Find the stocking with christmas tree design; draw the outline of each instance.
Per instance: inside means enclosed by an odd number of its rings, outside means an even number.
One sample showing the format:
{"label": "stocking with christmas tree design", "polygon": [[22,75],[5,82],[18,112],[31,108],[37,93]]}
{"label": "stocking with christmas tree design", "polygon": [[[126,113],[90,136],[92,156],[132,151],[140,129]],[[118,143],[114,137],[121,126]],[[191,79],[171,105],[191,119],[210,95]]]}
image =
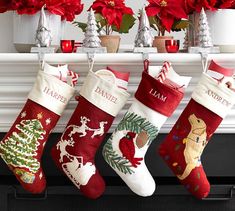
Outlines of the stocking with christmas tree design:
{"label": "stocking with christmas tree design", "polygon": [[203,73],[199,82],[192,95],[192,99],[191,99],[176,123],[159,148],[159,152],[161,156],[188,191],[198,198],[203,198],[207,197],[210,191],[210,185],[208,181],[202,165],[201,164],[201,155],[208,142],[223,119],[228,113],[234,104],[235,102],[235,95],[233,85],[233,79],[232,77],[234,70],[221,67],[212,61],[210,65],[207,73]]}
{"label": "stocking with christmas tree design", "polygon": [[115,117],[126,102],[129,96],[129,95],[125,90],[127,87],[129,77],[129,73],[122,73],[108,68],[94,72],[90,70],[88,75],[81,89],[78,99],[78,105],[67,125],[63,134],[60,139],[51,151],[52,157],[56,164],[67,176],[84,195],[90,198],[98,198],[105,191],[105,183],[95,165],[95,158],[96,152],[103,140]]}
{"label": "stocking with christmas tree design", "polygon": [[[181,76],[177,75],[172,68],[169,63],[165,63],[163,67],[167,64],[171,71],[165,72],[158,72],[150,70],[149,71],[145,70],[142,74],[142,79],[135,95],[134,102],[125,115],[110,138],[104,146],[103,151],[103,156],[106,161],[124,181],[132,191],[141,196],[151,196],[155,190],[155,183],[145,164],[144,157],[151,143],[156,137],[161,127],[167,119],[174,111],[179,104],[183,97],[184,90],[177,84],[176,79],[181,79]],[[171,75],[171,80],[169,80],[169,75]],[[186,77],[188,81],[188,83],[190,78]],[[166,78],[168,79],[166,84]]]}
{"label": "stocking with christmas tree design", "polygon": [[[73,96],[75,89],[58,78],[47,73],[52,69],[54,74],[58,73],[59,77],[59,71],[62,70],[68,73],[68,77],[70,77],[71,73],[65,66],[58,68],[53,67],[45,63],[44,71],[39,70],[34,86],[29,94],[28,99],[24,107],[7,134],[0,143],[0,154],[2,158],[13,172],[25,190],[34,193],[40,193],[45,189],[46,183],[45,177],[41,165],[41,158],[44,146],[52,130],[55,126],[71,97]],[[68,78],[70,84],[73,78]],[[76,74],[73,73],[76,79]]]}

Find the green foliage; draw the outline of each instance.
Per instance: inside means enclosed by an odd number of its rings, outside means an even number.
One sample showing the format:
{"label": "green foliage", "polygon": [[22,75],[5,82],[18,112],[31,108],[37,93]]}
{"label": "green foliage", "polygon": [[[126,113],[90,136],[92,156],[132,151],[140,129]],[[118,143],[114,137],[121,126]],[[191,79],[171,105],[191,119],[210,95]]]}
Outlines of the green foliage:
{"label": "green foliage", "polygon": [[74,21],[72,24],[77,27],[79,27],[84,33],[86,30],[87,24],[85,23]]}
{"label": "green foliage", "polygon": [[[148,146],[153,141],[158,133],[158,128],[153,125],[148,121],[144,118],[141,117],[134,113],[131,113],[127,112],[122,120],[117,127],[116,131],[121,131],[126,130],[131,131],[137,133],[137,134],[143,132],[141,131],[145,131],[148,135],[149,140],[148,141]],[[112,135],[104,146],[103,151],[103,156],[106,161],[112,168],[117,169],[121,172],[125,174],[129,173],[130,174],[135,173],[133,172],[131,163],[126,159],[118,155],[114,150],[112,145],[113,135]]]}
{"label": "green foliage", "polygon": [[128,33],[130,29],[134,26],[135,22],[136,19],[131,15],[130,14],[127,14],[123,15],[123,17],[122,22],[120,28],[120,30],[119,28],[118,30],[116,26],[112,26],[112,30],[120,33]]}
{"label": "green foliage", "polygon": [[110,138],[104,146],[103,151],[103,156],[106,161],[112,168],[117,169],[121,172],[125,174],[129,173],[130,174],[134,173],[134,172],[131,168],[132,166],[129,161],[124,158],[119,156],[113,149],[112,145],[112,141],[111,143],[113,137],[111,136]]}
{"label": "green foliage", "polygon": [[150,16],[148,17],[149,19],[150,25],[154,30],[158,31],[158,36],[162,35],[163,36],[165,35],[165,31],[166,31],[165,27],[162,25],[161,21],[158,17],[154,16]]}
{"label": "green foliage", "polygon": [[119,124],[117,128],[117,130],[121,131],[122,130],[128,130],[137,133],[141,133],[142,131],[146,131],[148,135],[149,139],[148,145],[149,144],[156,138],[156,137],[158,133],[158,128],[153,125],[148,121],[147,122],[146,118],[143,118],[134,113],[131,113],[127,112],[122,120]]}
{"label": "green foliage", "polygon": [[[154,30],[158,31],[158,35],[160,36],[160,35],[164,36],[165,34],[166,28],[163,26],[161,21],[158,16],[151,16],[147,17],[149,18],[150,25]],[[173,31],[177,31],[186,30],[189,26],[190,22],[187,20],[175,20],[173,25],[172,26],[171,30]]]}
{"label": "green foliage", "polygon": [[186,30],[189,26],[189,21],[187,20],[177,20],[179,21],[175,21],[172,27],[172,31],[177,31]]}
{"label": "green foliage", "polygon": [[[95,16],[97,24],[98,30],[98,32],[104,31],[106,35],[108,35],[112,33],[112,31],[115,31],[119,33],[128,33],[130,29],[134,26],[135,22],[136,19],[131,15],[127,14],[123,15],[122,23],[121,24],[120,29],[117,29],[117,27],[113,25],[112,26],[108,25],[107,21],[106,20],[101,14],[97,13],[96,12]],[[87,24],[85,23],[74,21],[73,24],[74,26],[79,27],[84,33],[86,30]]]}

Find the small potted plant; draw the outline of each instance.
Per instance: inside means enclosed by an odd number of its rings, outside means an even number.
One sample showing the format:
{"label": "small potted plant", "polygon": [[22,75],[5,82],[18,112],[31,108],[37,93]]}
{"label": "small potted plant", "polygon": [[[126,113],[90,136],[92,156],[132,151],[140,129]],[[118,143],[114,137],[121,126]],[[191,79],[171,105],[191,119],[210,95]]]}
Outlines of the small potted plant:
{"label": "small potted plant", "polygon": [[174,38],[171,36],[166,36],[165,34],[166,32],[177,31],[185,30],[188,27],[189,23],[187,19],[187,15],[183,6],[184,4],[182,0],[148,0],[149,4],[146,7],[146,12],[149,18],[150,24],[152,28],[158,32],[158,36],[155,36],[155,38],[153,42],[153,46],[157,48],[159,53],[164,53],[166,52],[165,45],[165,40],[172,39]]}
{"label": "small potted plant", "polygon": [[[113,53],[117,52],[119,47],[120,41],[120,36],[118,35],[114,35],[111,33],[115,32],[120,33],[128,33],[130,29],[131,29],[135,22],[134,14],[131,8],[127,7],[124,0],[95,0],[91,6],[90,8],[94,9],[97,24],[98,28],[98,32],[100,33],[99,39],[100,38],[102,46],[107,48],[107,52],[112,53]],[[81,28],[85,32],[86,24],[79,22],[74,22],[74,24]]]}
{"label": "small potted plant", "polygon": [[[189,14],[189,18],[193,25],[197,27],[199,19],[199,14],[202,8],[205,10],[207,17],[212,39],[214,45],[220,47],[220,52],[229,53],[235,52],[235,28],[231,26],[233,26],[235,18],[235,0],[185,0],[185,6],[187,14]],[[198,28],[189,26],[189,35],[190,35],[189,39],[192,46],[197,46],[197,40]]]}

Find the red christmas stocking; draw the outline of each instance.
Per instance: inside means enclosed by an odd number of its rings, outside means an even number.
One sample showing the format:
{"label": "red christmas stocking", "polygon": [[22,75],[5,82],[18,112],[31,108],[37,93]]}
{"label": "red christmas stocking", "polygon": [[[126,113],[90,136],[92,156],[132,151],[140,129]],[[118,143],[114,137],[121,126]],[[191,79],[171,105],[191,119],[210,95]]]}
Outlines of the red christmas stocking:
{"label": "red christmas stocking", "polygon": [[[79,103],[72,116],[63,134],[57,144],[51,150],[52,157],[56,164],[81,191],[86,196],[90,198],[97,198],[104,192],[105,184],[103,179],[96,168],[94,159],[96,152],[104,138],[105,134],[109,129],[116,115],[124,105],[129,96],[129,94],[124,90],[122,86],[125,82],[120,84],[119,81],[128,81],[129,74],[121,75],[117,71],[104,70],[100,70],[95,73],[91,71],[89,73],[80,92],[80,96],[78,98]],[[119,80],[121,76],[123,80]]]}
{"label": "red christmas stocking", "polygon": [[34,193],[40,193],[45,189],[46,183],[45,177],[41,165],[41,158],[44,146],[47,140],[49,135],[59,119],[69,100],[73,95],[75,91],[71,86],[63,82],[54,76],[47,73],[46,72],[54,68],[54,73],[56,73],[57,68],[50,66],[46,64],[44,71],[39,70],[34,86],[29,94],[28,99],[24,107],[15,121],[13,125],[0,144],[0,154],[2,158],[13,172],[25,190]]}
{"label": "red christmas stocking", "polygon": [[223,119],[228,113],[235,102],[235,93],[230,88],[232,80],[233,70],[226,69],[219,66],[212,61],[208,73],[214,71],[215,71],[212,78],[209,74],[203,73],[201,78],[197,86],[192,95],[192,98],[174,126],[162,144],[160,145],[159,152],[162,157],[188,191],[198,198],[206,198],[210,191],[210,186],[205,173],[201,164],[201,155],[206,145],[217,128]]}

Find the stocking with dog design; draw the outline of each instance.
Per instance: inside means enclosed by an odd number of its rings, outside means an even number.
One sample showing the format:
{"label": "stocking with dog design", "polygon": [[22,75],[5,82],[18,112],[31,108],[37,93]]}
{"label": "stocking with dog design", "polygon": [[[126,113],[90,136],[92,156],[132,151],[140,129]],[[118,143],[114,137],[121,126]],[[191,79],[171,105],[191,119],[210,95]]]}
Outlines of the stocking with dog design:
{"label": "stocking with dog design", "polygon": [[[21,112],[20,113],[9,131],[0,143],[0,154],[3,160],[5,161],[25,190],[34,193],[40,193],[45,189],[46,181],[41,165],[41,157],[48,137],[59,119],[70,99],[74,95],[75,91],[73,87],[76,83],[78,75],[68,70],[67,65],[59,67],[54,67],[45,63],[43,71],[39,70],[36,81]],[[63,81],[61,77],[61,72],[63,72]]]}
{"label": "stocking with dog design", "polygon": [[78,104],[62,135],[58,141],[53,147],[51,153],[52,157],[59,169],[61,169],[80,191],[86,196],[94,199],[99,197],[105,191],[105,183],[95,165],[95,158],[96,152],[102,142],[114,119],[129,97],[129,95],[126,90],[129,77],[129,73],[123,73],[107,68],[95,72],[90,71],[80,91],[80,95],[77,99],[79,103]]}
{"label": "stocking with dog design", "polygon": [[155,190],[155,183],[146,165],[145,164],[144,157],[151,143],[156,137],[161,127],[167,119],[176,109],[183,97],[184,93],[184,89],[182,88],[182,84],[178,84],[181,79],[188,81],[192,78],[179,76],[170,65],[170,70],[160,78],[161,73],[158,72],[158,67],[150,67],[149,70],[145,70],[142,74],[142,79],[135,95],[134,101],[122,120],[118,125],[115,131],[104,146],[103,151],[103,156],[106,161],[123,180],[133,192],[141,196],[151,196]]}
{"label": "stocking with dog design", "polygon": [[186,188],[191,193],[198,198],[203,198],[207,197],[210,191],[210,185],[208,181],[201,162],[201,156],[204,149],[213,134],[223,119],[228,114],[235,102],[235,93],[233,87],[233,81],[232,77],[233,73],[233,69],[224,68],[218,65],[213,60],[208,69],[207,73],[203,73],[197,86],[192,95],[191,99],[179,118],[170,132],[159,148],[159,153],[163,159],[180,181]]}

